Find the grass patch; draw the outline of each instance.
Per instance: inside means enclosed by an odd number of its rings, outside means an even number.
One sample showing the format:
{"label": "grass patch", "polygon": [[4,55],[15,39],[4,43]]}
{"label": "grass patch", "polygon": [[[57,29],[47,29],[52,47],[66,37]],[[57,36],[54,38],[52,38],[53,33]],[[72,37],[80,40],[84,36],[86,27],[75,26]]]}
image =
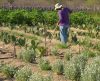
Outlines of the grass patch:
{"label": "grass patch", "polygon": [[68,45],[66,44],[62,44],[60,43],[56,45],[56,48],[60,49],[64,49],[68,48]]}

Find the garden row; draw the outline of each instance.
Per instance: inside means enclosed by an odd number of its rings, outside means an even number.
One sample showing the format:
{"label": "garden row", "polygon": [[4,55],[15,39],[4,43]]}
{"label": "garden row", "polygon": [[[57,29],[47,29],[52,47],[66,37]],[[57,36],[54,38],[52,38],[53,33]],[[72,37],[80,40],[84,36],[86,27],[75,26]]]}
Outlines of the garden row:
{"label": "garden row", "polygon": [[[55,25],[53,24],[57,23],[58,19],[57,14],[55,11],[48,11],[38,10],[34,9],[30,11],[26,10],[22,9],[24,10],[6,10],[0,9],[0,25],[8,25],[6,26],[10,25],[12,26],[17,24],[18,25],[26,25],[26,24],[30,26],[34,26],[38,24],[39,23],[47,24],[48,26],[51,25]],[[71,21],[71,25],[75,26],[77,29],[77,27],[81,28],[80,27],[84,29],[89,29],[91,28],[98,29],[98,25],[100,24],[99,21],[100,23],[100,19],[99,17],[95,17],[86,12],[73,12],[70,17]]]}
{"label": "garden row", "polygon": [[[97,57],[92,58],[92,62],[88,62],[88,58],[82,54],[77,56],[73,56],[69,54],[69,55],[67,53],[67,59],[64,61],[58,59],[57,61],[52,64],[49,62],[50,61],[44,58],[40,58],[38,62],[38,64],[41,70],[47,70],[45,71],[51,70],[55,73],[59,75],[63,75],[66,79],[66,80],[70,79],[68,80],[81,81],[99,81],[100,79],[100,63],[99,58],[100,58],[99,56]],[[33,72],[33,74],[31,68],[27,67],[29,66],[26,67],[26,66],[22,68],[17,68],[3,64],[1,64],[0,67],[0,72],[4,74],[9,78],[13,78],[17,81],[54,81],[53,76],[49,74],[49,76],[43,76],[38,73]],[[33,50],[28,50],[24,51],[22,54],[21,52],[23,59],[25,59],[29,58],[33,59],[31,55],[33,54],[34,56],[34,54]],[[68,58],[69,57],[69,60]]]}
{"label": "garden row", "polygon": [[[29,39],[30,36],[26,37],[27,36],[20,35],[20,32],[19,34],[18,32],[19,35],[17,35],[17,33],[17,31],[15,35],[13,35],[13,32],[9,32],[11,33],[3,31],[1,32],[0,33],[0,40],[4,42],[5,44],[9,44],[9,43],[14,45],[15,46],[20,46],[21,48],[24,47],[26,49],[33,49],[36,55],[32,55],[34,56],[34,59],[36,59],[36,57],[42,57],[48,54],[47,53],[48,48],[47,48],[43,46],[41,46],[41,43],[44,43],[40,41],[42,40],[39,40],[35,38],[32,36],[34,38]],[[75,43],[80,45],[80,46],[84,47],[84,51],[80,51],[80,53],[84,52],[87,57],[94,57],[100,55],[99,51],[100,53],[100,43],[99,42],[97,43],[92,43],[92,42],[90,38],[85,38],[81,40],[79,38],[78,42],[75,42]],[[50,51],[51,49],[50,54],[57,56],[59,56],[59,51],[57,50],[61,49],[65,49],[69,47],[67,45],[57,44],[53,47],[52,46],[52,50],[51,48]],[[31,58],[32,54],[29,59],[26,57],[27,61],[28,59],[31,63],[32,62]],[[74,45],[75,44],[71,42],[72,44],[70,45]],[[19,58],[22,58],[20,55]],[[91,49],[93,50],[95,51],[91,51]],[[16,51],[14,54],[16,55]]]}

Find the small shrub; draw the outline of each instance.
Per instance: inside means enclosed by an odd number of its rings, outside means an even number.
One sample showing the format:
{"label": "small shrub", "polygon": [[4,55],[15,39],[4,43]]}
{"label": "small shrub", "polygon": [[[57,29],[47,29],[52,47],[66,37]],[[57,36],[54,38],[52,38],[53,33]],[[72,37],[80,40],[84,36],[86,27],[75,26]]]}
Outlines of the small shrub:
{"label": "small shrub", "polygon": [[37,73],[34,73],[30,76],[29,81],[53,81],[51,76],[42,76]]}
{"label": "small shrub", "polygon": [[29,79],[29,81],[43,81],[43,77],[40,75],[36,73],[35,73],[31,75]]}
{"label": "small shrub", "polygon": [[2,72],[2,68],[4,65],[3,61],[1,61],[0,64],[0,74]]}
{"label": "small shrub", "polygon": [[36,56],[33,50],[32,49],[30,50],[24,50],[20,52],[17,56],[20,60],[21,59],[26,62],[30,62],[31,63],[35,61]]}
{"label": "small shrub", "polygon": [[46,51],[47,51],[45,47],[39,46],[37,51],[38,51],[39,58],[40,57],[44,57],[42,56],[46,55]]}
{"label": "small shrub", "polygon": [[69,47],[65,44],[57,44],[57,48],[64,49],[68,48]]}
{"label": "small shrub", "polygon": [[63,64],[62,60],[57,60],[52,66],[52,70],[58,74],[63,74],[64,67]]}
{"label": "small shrub", "polygon": [[[65,74],[65,76],[67,79],[75,80],[76,81],[75,79],[76,79],[76,76],[79,76],[77,75],[79,71],[77,71],[78,69],[75,67],[75,64],[73,62],[70,62],[71,61],[67,62],[67,64],[65,64],[65,66],[64,66],[64,74]],[[79,77],[80,77],[80,76]]]}
{"label": "small shrub", "polygon": [[15,80],[18,81],[28,81],[28,80],[32,73],[30,69],[28,68],[30,67],[26,67],[26,66],[22,68],[16,72],[15,76]]}
{"label": "small shrub", "polygon": [[79,70],[82,71],[83,71],[87,62],[87,57],[81,54],[81,55],[76,56],[72,58],[72,61],[78,68],[79,66]]}
{"label": "small shrub", "polygon": [[76,56],[72,58],[69,62],[65,64],[64,69],[64,73],[66,78],[77,81],[80,81],[81,76],[81,72],[85,71],[84,70],[87,59],[87,58],[81,55],[77,56]]}
{"label": "small shrub", "polygon": [[93,52],[89,50],[86,50],[81,53],[88,58],[95,57],[96,57],[97,53],[95,52]]}
{"label": "small shrub", "polygon": [[57,48],[52,48],[51,50],[51,54],[55,56],[59,55],[58,54],[58,52]]}
{"label": "small shrub", "polygon": [[46,59],[42,58],[39,60],[39,67],[43,70],[51,70],[50,62]]}
{"label": "small shrub", "polygon": [[53,78],[50,76],[45,76],[43,79],[43,81],[53,81]]}
{"label": "small shrub", "polygon": [[17,52],[17,58],[19,59],[23,59],[23,54],[24,54],[26,50],[25,49],[21,49],[19,52],[18,54]]}
{"label": "small shrub", "polygon": [[13,78],[16,72],[16,68],[15,68],[11,66],[5,65],[3,66],[2,66],[1,70],[3,74],[7,76],[9,78]]}
{"label": "small shrub", "polygon": [[100,57],[95,57],[97,58],[93,59],[93,62],[89,64],[88,63],[84,70],[84,73],[83,71],[81,78],[82,76],[81,81],[100,81]]}
{"label": "small shrub", "polygon": [[69,61],[72,57],[72,52],[71,54],[68,50],[68,52],[64,54],[64,57],[65,61]]}

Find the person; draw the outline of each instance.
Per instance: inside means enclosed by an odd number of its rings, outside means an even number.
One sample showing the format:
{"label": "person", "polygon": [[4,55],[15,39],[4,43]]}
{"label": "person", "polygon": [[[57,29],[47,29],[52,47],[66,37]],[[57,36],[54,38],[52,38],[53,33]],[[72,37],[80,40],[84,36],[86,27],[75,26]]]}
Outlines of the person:
{"label": "person", "polygon": [[57,9],[58,13],[59,20],[57,24],[60,28],[60,39],[62,43],[66,43],[68,39],[68,34],[69,30],[68,32],[70,24],[69,16],[72,11],[68,8],[67,7],[63,7],[60,3],[58,3],[55,5],[55,9],[56,11]]}

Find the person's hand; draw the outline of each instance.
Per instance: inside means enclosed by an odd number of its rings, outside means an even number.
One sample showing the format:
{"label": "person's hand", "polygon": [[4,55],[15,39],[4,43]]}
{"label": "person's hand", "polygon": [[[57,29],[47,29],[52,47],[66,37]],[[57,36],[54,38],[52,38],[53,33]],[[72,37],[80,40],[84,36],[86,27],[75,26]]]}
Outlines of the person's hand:
{"label": "person's hand", "polygon": [[59,22],[58,21],[56,25],[59,26]]}

